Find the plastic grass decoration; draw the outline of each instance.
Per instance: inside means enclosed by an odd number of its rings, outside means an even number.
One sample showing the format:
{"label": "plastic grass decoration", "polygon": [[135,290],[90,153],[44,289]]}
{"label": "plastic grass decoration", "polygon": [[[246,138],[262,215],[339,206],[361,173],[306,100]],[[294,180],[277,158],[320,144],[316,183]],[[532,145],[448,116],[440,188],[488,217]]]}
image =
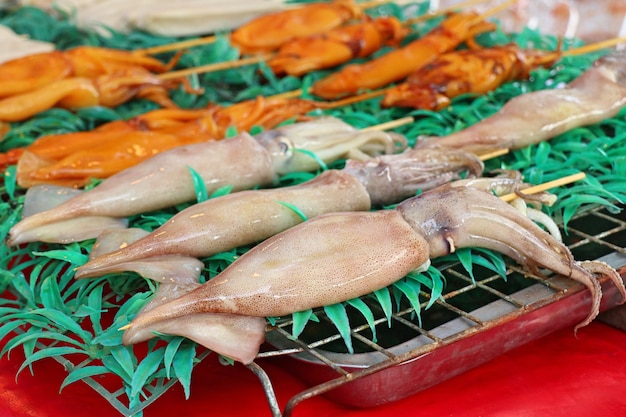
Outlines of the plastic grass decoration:
{"label": "plastic grass decoration", "polygon": [[[29,369],[38,360],[53,358],[63,362],[69,372],[60,389],[79,380],[92,384],[94,377],[112,378],[123,387],[121,395],[106,395],[112,405],[125,415],[136,415],[155,399],[154,394],[179,381],[189,397],[193,365],[209,353],[184,338],[162,335],[142,346],[122,347],[119,328],[127,324],[152,296],[156,285],[132,273],[79,281],[73,280],[73,268],[86,262],[93,241],[64,245],[32,244],[16,248],[0,247],[0,285],[4,294],[0,301],[0,338],[7,340],[0,354],[7,355],[20,348],[27,358],[18,371]],[[581,171],[587,174],[587,180],[554,191],[559,198],[554,206],[544,210],[567,225],[573,214],[587,207],[600,205],[616,211],[626,199],[626,110],[621,115],[593,126],[575,129],[548,142],[517,151],[487,162],[487,169],[505,168],[521,170],[527,182],[540,183]],[[270,325],[289,321],[293,338],[303,335],[319,321],[331,322],[337,328],[343,340],[336,348],[350,352],[360,349],[350,332],[354,320],[369,330],[375,342],[390,324],[393,312],[409,307],[420,325],[423,311],[436,307],[446,287],[445,277],[440,270],[453,264],[464,269],[473,279],[478,270],[486,269],[505,277],[507,264],[501,255],[482,249],[463,249],[452,255],[434,260],[427,272],[411,274],[389,287],[363,297],[319,309],[295,313],[287,318],[267,318]],[[531,80],[509,83],[479,98],[468,95],[455,98],[451,106],[439,112],[393,108],[381,109],[377,98],[326,111],[360,129],[412,115],[416,122],[394,129],[408,137],[412,145],[419,135],[442,136],[470,125],[494,113],[509,99],[523,93],[562,85],[580,75],[600,54],[564,58],[554,68],[534,70]],[[312,83],[331,71],[318,71],[299,78],[292,77],[276,78],[264,63],[234,70],[192,76],[192,85],[205,87],[205,95],[192,96],[180,91],[173,92],[171,97],[182,107],[202,107],[211,101],[225,105],[261,95],[269,96],[297,89],[308,90]],[[66,15],[57,21],[34,7],[0,12],[0,22],[35,39],[55,42],[60,50],[83,44],[134,49],[167,43],[174,40],[139,33],[121,35],[112,31],[108,38],[78,30]],[[74,113],[54,108],[22,123],[15,123],[0,145],[0,152],[26,145],[43,135],[88,130],[108,121],[129,118],[155,108],[152,103],[136,100],[114,109],[95,107]],[[16,186],[14,166],[5,172],[0,189],[0,240],[5,238],[11,226],[20,219],[25,191]],[[214,44],[190,49],[180,60],[180,68],[191,67],[239,58],[239,52],[230,46],[226,36],[219,36]],[[479,36],[478,41],[486,46],[514,42],[524,47],[556,49],[557,41],[529,29],[512,36],[499,31]],[[249,248],[242,247],[203,259],[205,266],[203,279],[212,279]],[[391,15],[405,19],[427,12],[427,3],[399,6],[391,3],[378,6],[368,12],[374,16]],[[133,216],[129,225],[147,230],[158,228],[186,204],[166,210]],[[208,196],[196,172],[190,170],[198,202],[231,192],[227,186]],[[288,174],[280,179],[278,187],[296,184],[312,179],[317,173]],[[441,19],[433,19],[416,25],[408,41],[432,29]],[[342,168],[342,160],[319,169]]]}

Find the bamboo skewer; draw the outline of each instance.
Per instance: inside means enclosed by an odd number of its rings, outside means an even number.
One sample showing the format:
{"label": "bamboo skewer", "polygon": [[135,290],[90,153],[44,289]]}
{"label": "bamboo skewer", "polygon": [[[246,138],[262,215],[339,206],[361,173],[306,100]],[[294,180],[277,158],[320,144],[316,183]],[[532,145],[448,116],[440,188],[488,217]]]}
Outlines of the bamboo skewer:
{"label": "bamboo skewer", "polygon": [[[411,116],[406,117],[374,125],[361,129],[360,130],[364,132],[371,131],[388,130],[403,126],[414,122],[415,118]],[[505,148],[497,150],[484,154],[477,156],[483,161],[484,161],[508,154],[510,150]]]}
{"label": "bamboo skewer", "polygon": [[[263,62],[274,54],[265,54],[241,59],[236,61],[231,61],[221,62],[213,64],[209,64],[201,66],[159,74],[157,77],[163,80],[173,79],[195,74],[206,73],[227,69],[231,69],[242,66]],[[240,65],[233,66],[233,63],[237,63]]]}
{"label": "bamboo skewer", "polygon": [[[585,172],[579,172],[581,173],[574,174],[551,181],[530,187],[519,191],[519,193],[524,194],[534,194],[546,191],[550,189],[566,185],[586,178]],[[504,202],[510,202],[519,196],[515,193],[511,193],[500,197]]]}
{"label": "bamboo skewer", "polygon": [[367,127],[359,130],[363,132],[374,131],[384,130],[388,130],[409,124],[415,121],[414,117],[406,117],[394,120],[376,125]]}

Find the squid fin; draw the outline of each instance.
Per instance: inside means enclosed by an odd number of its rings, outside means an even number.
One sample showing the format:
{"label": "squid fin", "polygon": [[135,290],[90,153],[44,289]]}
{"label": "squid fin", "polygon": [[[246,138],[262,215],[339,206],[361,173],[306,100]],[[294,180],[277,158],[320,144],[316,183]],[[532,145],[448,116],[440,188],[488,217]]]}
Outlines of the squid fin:
{"label": "squid fin", "polygon": [[198,313],[186,316],[164,320],[156,323],[149,329],[132,326],[126,330],[123,336],[123,343],[127,345],[141,342],[150,338],[157,332],[185,337],[215,352],[248,365],[254,360],[265,337],[265,331],[266,323],[264,318],[248,316],[243,316],[228,314]]}
{"label": "squid fin", "polygon": [[144,229],[136,228],[129,228],[125,229],[111,229],[103,231],[98,237],[91,250],[89,258],[91,260],[96,258],[121,249],[126,246],[148,235],[150,233]]}
{"label": "squid fin", "polygon": [[160,255],[157,256],[117,263],[93,266],[87,265],[77,268],[75,276],[78,279],[96,277],[115,272],[130,271],[135,272],[145,278],[164,283],[186,284],[192,282],[197,282],[205,265],[199,260],[192,257],[181,255]]}
{"label": "squid fin", "polygon": [[16,245],[21,243],[38,241],[63,244],[95,238],[104,230],[126,228],[128,223],[126,219],[115,218],[100,216],[86,216],[72,219],[64,220],[36,227],[23,232],[18,235],[12,235],[10,241],[10,245]]}
{"label": "squid fin", "polygon": [[[205,313],[195,313],[175,318],[163,319],[151,324],[148,328],[133,322],[123,335],[123,343],[127,345],[142,342],[154,337],[155,332],[174,335],[182,336],[194,341],[211,350],[237,361],[247,364],[254,360],[265,337],[266,322],[264,318],[231,314]],[[149,314],[152,309],[169,302],[201,286],[196,280],[195,282],[179,283],[161,283],[154,297],[141,311],[138,315]]]}
{"label": "squid fin", "polygon": [[38,213],[52,209],[79,194],[83,193],[84,191],[73,188],[53,185],[45,185],[36,185],[28,189],[25,196],[23,213],[23,217],[27,217]]}

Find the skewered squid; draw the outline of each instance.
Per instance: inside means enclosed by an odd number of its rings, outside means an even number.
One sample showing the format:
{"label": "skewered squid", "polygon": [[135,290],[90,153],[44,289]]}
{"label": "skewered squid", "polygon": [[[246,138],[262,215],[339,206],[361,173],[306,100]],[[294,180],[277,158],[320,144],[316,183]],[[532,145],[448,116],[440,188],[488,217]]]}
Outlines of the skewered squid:
{"label": "skewered squid", "polygon": [[[225,107],[212,105],[203,110],[178,110],[174,109],[151,112],[149,116],[140,116],[128,122],[113,122],[91,134],[83,132],[56,136],[40,146],[30,146],[24,154],[14,150],[7,155],[7,159],[19,157],[16,175],[18,184],[24,188],[37,184],[50,184],[79,187],[84,185],[92,178],[106,178],[160,153],[175,147],[210,140],[220,140],[225,138],[229,129],[234,128],[240,132],[248,131],[255,126],[269,129],[293,117],[297,117],[317,108],[323,108],[326,104],[304,99],[268,98],[257,98]],[[159,116],[168,111],[180,120],[165,119],[157,122]],[[183,120],[185,115],[189,115],[188,120]]]}
{"label": "skewered squid", "polygon": [[374,19],[368,19],[362,22],[338,28],[326,33],[316,35],[311,37],[295,39],[281,46],[276,56],[270,58],[267,63],[274,73],[278,75],[288,74],[295,76],[300,76],[312,71],[337,66],[355,58],[363,58],[369,56],[386,45],[396,45],[407,35],[408,31],[399,20],[393,17],[382,17]]}
{"label": "skewered squid", "polygon": [[127,51],[107,48],[87,46],[81,46],[65,51],[53,51],[34,54],[19,58],[0,64],[0,99],[36,90],[59,80],[73,77],[94,79],[103,75],[133,68],[139,68],[151,73],[161,73],[169,70],[176,64],[178,57],[174,58],[170,63],[165,64],[154,58]]}
{"label": "skewered squid", "polygon": [[594,274],[607,275],[626,297],[626,290],[619,274],[609,266],[600,262],[576,262],[566,247],[518,211],[491,193],[493,181],[481,182],[474,181],[468,188],[467,183],[450,183],[407,200],[392,210],[335,213],[318,216],[272,237],[251,249],[214,278],[202,285],[196,282],[161,284],[155,297],[128,325],[122,338],[125,344],[138,343],[154,337],[154,332],[185,336],[217,352],[244,363],[252,362],[264,338],[266,316],[275,317],[347,300],[367,294],[389,285],[414,270],[427,267],[431,259],[446,255],[464,247],[482,247],[498,251],[511,257],[532,272],[537,273],[539,268],[546,268],[580,282],[590,289],[593,299],[590,314],[578,327],[586,325],[598,314],[602,290]]}
{"label": "skewered squid", "polygon": [[[448,152],[408,150],[402,154],[380,156],[367,161],[349,160],[343,170],[329,170],[303,184],[273,189],[243,191],[211,199],[182,210],[162,226],[135,242],[130,241],[135,232],[129,235],[129,230],[111,231],[100,236],[90,254],[90,262],[78,268],[75,277],[80,278],[99,276],[107,273],[132,270],[145,277],[162,281],[179,280],[184,272],[195,274],[200,271],[198,258],[206,256],[263,240],[303,221],[302,217],[311,218],[324,213],[343,211],[367,211],[372,207],[396,203],[415,194],[419,190],[426,190],[457,178],[463,171],[472,176],[480,176],[484,166],[477,157],[461,152]],[[291,207],[297,207],[300,213],[295,212]],[[138,231],[140,236],[148,232]]]}
{"label": "skewered squid", "polygon": [[84,150],[97,145],[119,135],[136,130],[155,130],[179,128],[186,123],[198,119],[206,114],[206,110],[170,109],[156,109],[135,117],[127,121],[118,120],[106,123],[89,131],[47,135],[40,137],[28,146],[15,148],[0,154],[0,168],[4,169],[9,165],[13,165],[17,163],[22,154],[26,151],[46,160],[57,161],[73,153]]}
{"label": "skewered squid", "polygon": [[419,109],[438,110],[448,106],[452,98],[466,93],[484,94],[495,89],[503,83],[518,79],[527,79],[530,75],[530,71],[542,66],[548,67],[554,64],[560,57],[559,51],[549,53],[533,50],[522,50],[515,43],[491,48],[472,49],[447,53],[442,55],[410,75],[406,81],[387,90],[381,103],[382,107],[410,107]]}
{"label": "skewered squid", "polygon": [[460,44],[478,34],[495,29],[495,24],[479,20],[477,13],[466,12],[451,15],[438,26],[422,37],[400,48],[365,63],[347,65],[340,70],[314,83],[312,87],[313,94],[326,99],[335,98],[346,95],[354,94],[363,89],[375,89],[403,79],[423,66],[434,60],[438,56],[454,49]]}
{"label": "skewered squid", "polygon": [[174,108],[178,106],[169,98],[168,91],[178,87],[182,84],[187,92],[191,94],[199,94],[201,90],[191,88],[186,79],[163,80],[156,75],[141,68],[126,68],[98,76],[93,79],[82,77],[63,78],[45,85],[37,89],[10,96],[0,100],[0,122],[13,122],[25,120],[41,112],[54,107],[59,107],[71,110],[99,105],[109,107],[115,107],[133,98],[143,98],[154,102],[163,107]]}
{"label": "skewered squid", "polygon": [[[14,245],[31,241],[45,241],[68,242],[96,237],[104,230],[111,228],[126,228],[126,217],[191,201],[195,198],[195,189],[189,169],[195,170],[204,181],[208,194],[224,186],[230,186],[235,191],[270,185],[286,173],[298,171],[313,171],[319,168],[320,161],[327,163],[343,158],[363,159],[374,155],[395,153],[406,146],[406,139],[401,135],[379,131],[362,132],[338,119],[329,117],[290,125],[267,131],[253,137],[246,133],[221,141],[204,142],[175,148],[157,155],[133,167],[114,175],[88,191],[71,190],[49,186],[32,187],[27,191],[24,218],[10,230],[7,244]],[[57,201],[68,200],[47,211],[42,205],[52,205]]]}
{"label": "skewered squid", "polygon": [[255,19],[232,32],[231,43],[244,54],[264,52],[270,52],[277,49],[285,43],[293,39],[324,33],[342,25],[352,19],[360,17],[362,12],[353,0],[335,0],[329,3],[318,2],[287,10],[268,14]]}
{"label": "skewered squid", "polygon": [[574,128],[599,122],[607,118],[615,116],[626,104],[626,52],[622,51],[607,55],[595,61],[592,67],[562,88],[538,91],[517,96],[508,102],[496,113],[465,129],[441,138],[423,138],[417,142],[415,149],[424,149],[433,147],[458,149],[477,154],[481,154],[501,149],[519,149],[549,139]]}

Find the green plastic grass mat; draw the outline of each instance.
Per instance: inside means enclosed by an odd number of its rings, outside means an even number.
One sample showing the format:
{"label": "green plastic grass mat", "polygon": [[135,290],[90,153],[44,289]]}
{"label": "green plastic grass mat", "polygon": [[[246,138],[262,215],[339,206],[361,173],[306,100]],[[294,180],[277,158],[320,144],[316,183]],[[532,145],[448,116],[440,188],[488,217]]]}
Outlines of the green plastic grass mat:
{"label": "green plastic grass mat", "polygon": [[[140,346],[126,347],[121,344],[122,328],[153,295],[154,285],[131,273],[79,281],[73,280],[73,268],[85,262],[93,241],[67,245],[34,243],[16,248],[0,247],[0,281],[4,295],[0,300],[0,337],[6,341],[0,353],[7,356],[13,349],[22,349],[27,359],[19,371],[26,371],[35,361],[52,358],[64,361],[69,371],[62,387],[83,380],[100,390],[102,379],[120,388],[112,391],[100,391],[121,413],[137,415],[171,384],[180,383],[188,396],[194,364],[209,353],[181,337],[162,336]],[[598,205],[617,211],[626,197],[626,112],[596,125],[576,129],[544,143],[487,162],[487,169],[505,168],[521,170],[527,182],[541,183],[580,171],[587,173],[587,180],[554,191],[558,197],[557,203],[545,212],[566,223],[579,210]],[[455,99],[450,107],[438,112],[380,108],[378,98],[326,112],[360,128],[412,115],[416,122],[396,129],[412,142],[420,135],[438,136],[462,129],[495,112],[512,97],[531,91],[555,87],[576,78],[600,55],[593,54],[564,59],[552,68],[533,71],[531,80],[508,83],[495,91],[479,97],[466,96]],[[182,107],[197,108],[212,102],[228,104],[262,95],[271,95],[306,87],[331,71],[317,71],[300,79],[293,77],[275,78],[263,63],[213,74],[193,76],[192,83],[207,89],[204,96],[192,96],[180,91],[172,92],[173,99]],[[112,33],[106,37],[78,30],[71,22],[71,16],[53,18],[34,8],[0,11],[0,23],[35,39],[54,41],[60,50],[83,44],[132,49],[167,43],[173,40],[138,32],[127,35]],[[417,321],[445,289],[445,279],[436,267],[454,257],[470,270],[479,264],[504,276],[505,260],[498,254],[487,251],[465,250],[443,260],[435,260],[427,272],[411,274],[395,284],[370,295],[389,317],[403,302],[415,307]],[[26,145],[43,135],[88,130],[108,121],[128,118],[154,108],[153,104],[136,100],[114,109],[92,108],[73,113],[58,109],[49,110],[25,122],[13,124],[10,132],[0,144],[0,152]],[[293,314],[292,331],[295,337],[325,314],[335,325],[344,339],[344,349],[349,352],[353,349],[347,310],[357,311],[372,328],[372,338],[377,338],[371,310],[362,300],[358,299],[312,311]],[[20,219],[24,192],[14,182],[14,169],[8,169],[0,190],[0,239],[4,239],[10,227]],[[184,55],[178,67],[189,67],[238,58],[238,52],[229,46],[227,36],[220,36],[215,44],[192,49]],[[499,31],[480,36],[479,42],[487,46],[514,41],[521,46],[553,50],[558,45],[556,39],[529,30],[510,36]],[[243,247],[204,259],[206,280],[216,275],[247,249]],[[130,225],[151,230],[166,222],[180,207],[132,217]],[[370,10],[373,15],[393,15],[404,18],[425,12],[426,8],[389,4]],[[280,185],[296,184],[311,179],[316,173],[296,173],[283,178]],[[416,26],[414,37],[424,33],[439,22],[435,20]],[[198,189],[199,200],[213,197]],[[339,161],[328,168],[340,168],[344,161]],[[272,324],[282,318],[267,318]]]}

